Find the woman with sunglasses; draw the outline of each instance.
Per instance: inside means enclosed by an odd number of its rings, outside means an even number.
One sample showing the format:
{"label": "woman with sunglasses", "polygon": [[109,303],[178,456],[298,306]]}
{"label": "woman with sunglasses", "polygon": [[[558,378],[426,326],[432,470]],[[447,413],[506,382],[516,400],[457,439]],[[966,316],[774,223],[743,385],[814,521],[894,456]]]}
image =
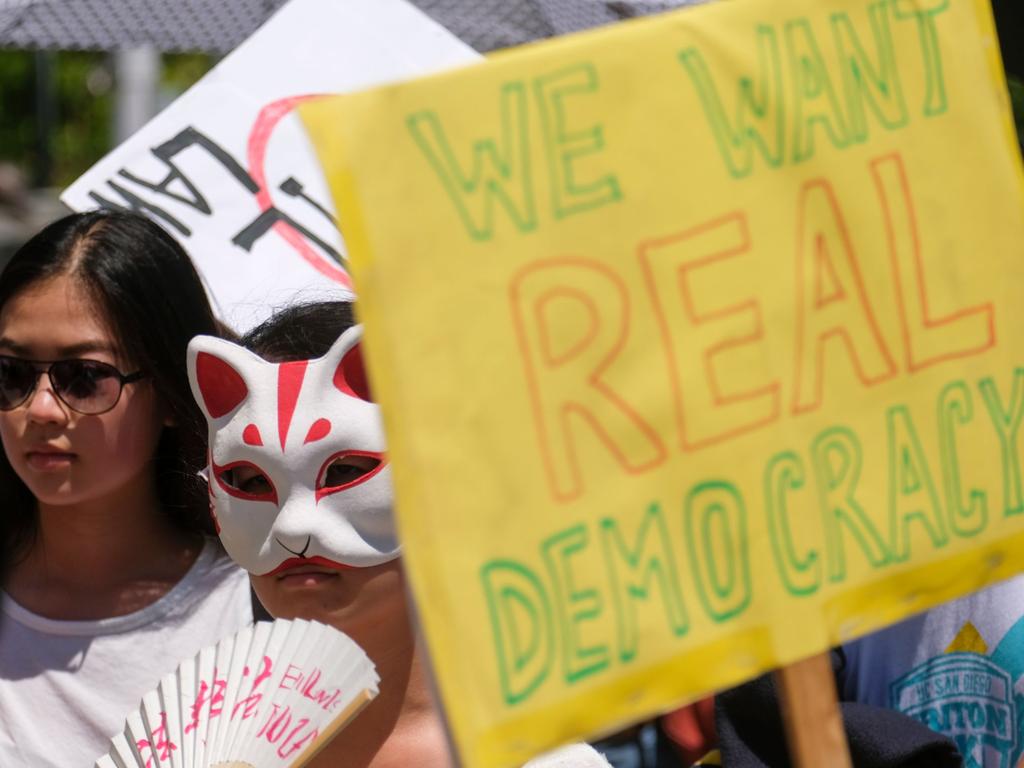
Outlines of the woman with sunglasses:
{"label": "woman with sunglasses", "polygon": [[107,739],[122,726],[124,713],[138,705],[139,698],[180,661],[253,620],[245,573],[233,566],[213,539],[205,485],[196,474],[205,463],[204,422],[190,395],[184,356],[190,337],[219,332],[197,272],[180,246],[157,225],[138,215],[103,211],[72,215],[49,225],[24,245],[0,275],[0,559],[3,593],[0,600],[0,766],[81,766],[105,750]]}

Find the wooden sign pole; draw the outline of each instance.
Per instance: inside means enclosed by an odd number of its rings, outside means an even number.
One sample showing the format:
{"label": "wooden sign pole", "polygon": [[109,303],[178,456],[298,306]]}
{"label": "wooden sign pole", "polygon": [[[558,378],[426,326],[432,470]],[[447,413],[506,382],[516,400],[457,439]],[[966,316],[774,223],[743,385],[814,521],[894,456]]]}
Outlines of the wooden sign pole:
{"label": "wooden sign pole", "polygon": [[775,672],[775,676],[792,764],[796,768],[852,768],[837,697],[834,677],[828,653],[823,653],[781,668]]}

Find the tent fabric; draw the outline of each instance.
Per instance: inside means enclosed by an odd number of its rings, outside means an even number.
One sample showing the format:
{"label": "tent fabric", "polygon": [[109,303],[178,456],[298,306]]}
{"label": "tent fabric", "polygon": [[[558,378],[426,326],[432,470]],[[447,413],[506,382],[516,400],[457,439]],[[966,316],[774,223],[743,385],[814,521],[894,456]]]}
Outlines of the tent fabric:
{"label": "tent fabric", "polygon": [[[205,52],[218,55],[230,52],[282,5],[286,0],[0,0],[0,48],[103,50],[149,45],[166,52]],[[416,5],[466,43],[483,52],[693,3],[692,0],[433,0],[413,0]]]}
{"label": "tent fabric", "polygon": [[[166,52],[200,51],[219,55],[231,51],[287,0],[0,0],[0,48],[103,50],[149,45]],[[485,52],[636,16],[645,15],[699,2],[701,0],[413,0],[421,9],[478,51]],[[1024,77],[1024,49],[1019,42],[1024,30],[1024,5],[1018,0],[993,0],[1007,71]]]}
{"label": "tent fabric", "polygon": [[414,4],[476,50],[484,52],[529,42],[533,40],[565,34],[621,20],[661,12],[683,6],[696,4],[701,0],[624,0],[607,2],[595,0],[411,0]]}
{"label": "tent fabric", "polygon": [[204,52],[220,54],[230,51],[248,36],[286,0],[13,0],[0,0],[0,46],[8,48],[103,50],[150,45],[167,52]]}

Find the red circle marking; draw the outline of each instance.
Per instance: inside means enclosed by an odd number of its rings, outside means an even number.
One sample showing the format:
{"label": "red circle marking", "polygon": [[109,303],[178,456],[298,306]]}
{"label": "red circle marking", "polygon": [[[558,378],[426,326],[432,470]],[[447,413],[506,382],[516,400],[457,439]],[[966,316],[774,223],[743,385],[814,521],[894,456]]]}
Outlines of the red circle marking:
{"label": "red circle marking", "polygon": [[[250,174],[260,188],[255,197],[262,213],[275,206],[266,183],[265,159],[270,138],[281,119],[301,103],[324,97],[316,93],[289,97],[267,104],[260,111],[253,125],[248,141],[247,156]],[[351,278],[345,270],[322,255],[307,242],[304,237],[285,222],[277,221],[272,228],[297,251],[300,257],[322,274],[350,290],[352,286]]]}

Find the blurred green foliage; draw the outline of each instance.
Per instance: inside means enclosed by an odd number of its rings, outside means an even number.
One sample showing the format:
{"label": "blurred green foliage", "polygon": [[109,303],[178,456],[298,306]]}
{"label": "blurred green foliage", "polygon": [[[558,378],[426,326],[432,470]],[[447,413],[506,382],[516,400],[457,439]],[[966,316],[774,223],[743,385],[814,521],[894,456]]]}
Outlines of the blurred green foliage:
{"label": "blurred green foliage", "polygon": [[105,153],[110,148],[113,105],[112,77],[106,55],[92,52],[62,52],[52,55],[52,69],[55,92],[56,114],[51,148],[53,163],[50,184],[63,187],[72,181]]}
{"label": "blurred green foliage", "polygon": [[165,96],[169,95],[173,98],[183,92],[208,72],[217,61],[214,57],[202,54],[164,54],[163,60],[162,88]]}
{"label": "blurred green foliage", "polygon": [[[52,74],[50,101],[54,109],[50,151],[52,163],[46,183],[58,187],[66,186],[111,149],[113,140],[114,74],[112,59],[108,53],[67,51],[40,53],[16,50],[0,50],[0,108],[4,117],[0,122],[0,160],[16,163],[33,180],[40,167],[40,146],[37,77],[41,67],[49,67]],[[159,100],[162,106],[184,91],[210,69],[215,62],[212,57],[200,54],[164,54]]]}
{"label": "blurred green foliage", "polygon": [[0,161],[12,161],[28,170],[36,160],[35,117],[34,97],[35,81],[35,68],[33,54],[27,52],[2,50],[0,54],[0,114],[4,115],[0,123]]}

